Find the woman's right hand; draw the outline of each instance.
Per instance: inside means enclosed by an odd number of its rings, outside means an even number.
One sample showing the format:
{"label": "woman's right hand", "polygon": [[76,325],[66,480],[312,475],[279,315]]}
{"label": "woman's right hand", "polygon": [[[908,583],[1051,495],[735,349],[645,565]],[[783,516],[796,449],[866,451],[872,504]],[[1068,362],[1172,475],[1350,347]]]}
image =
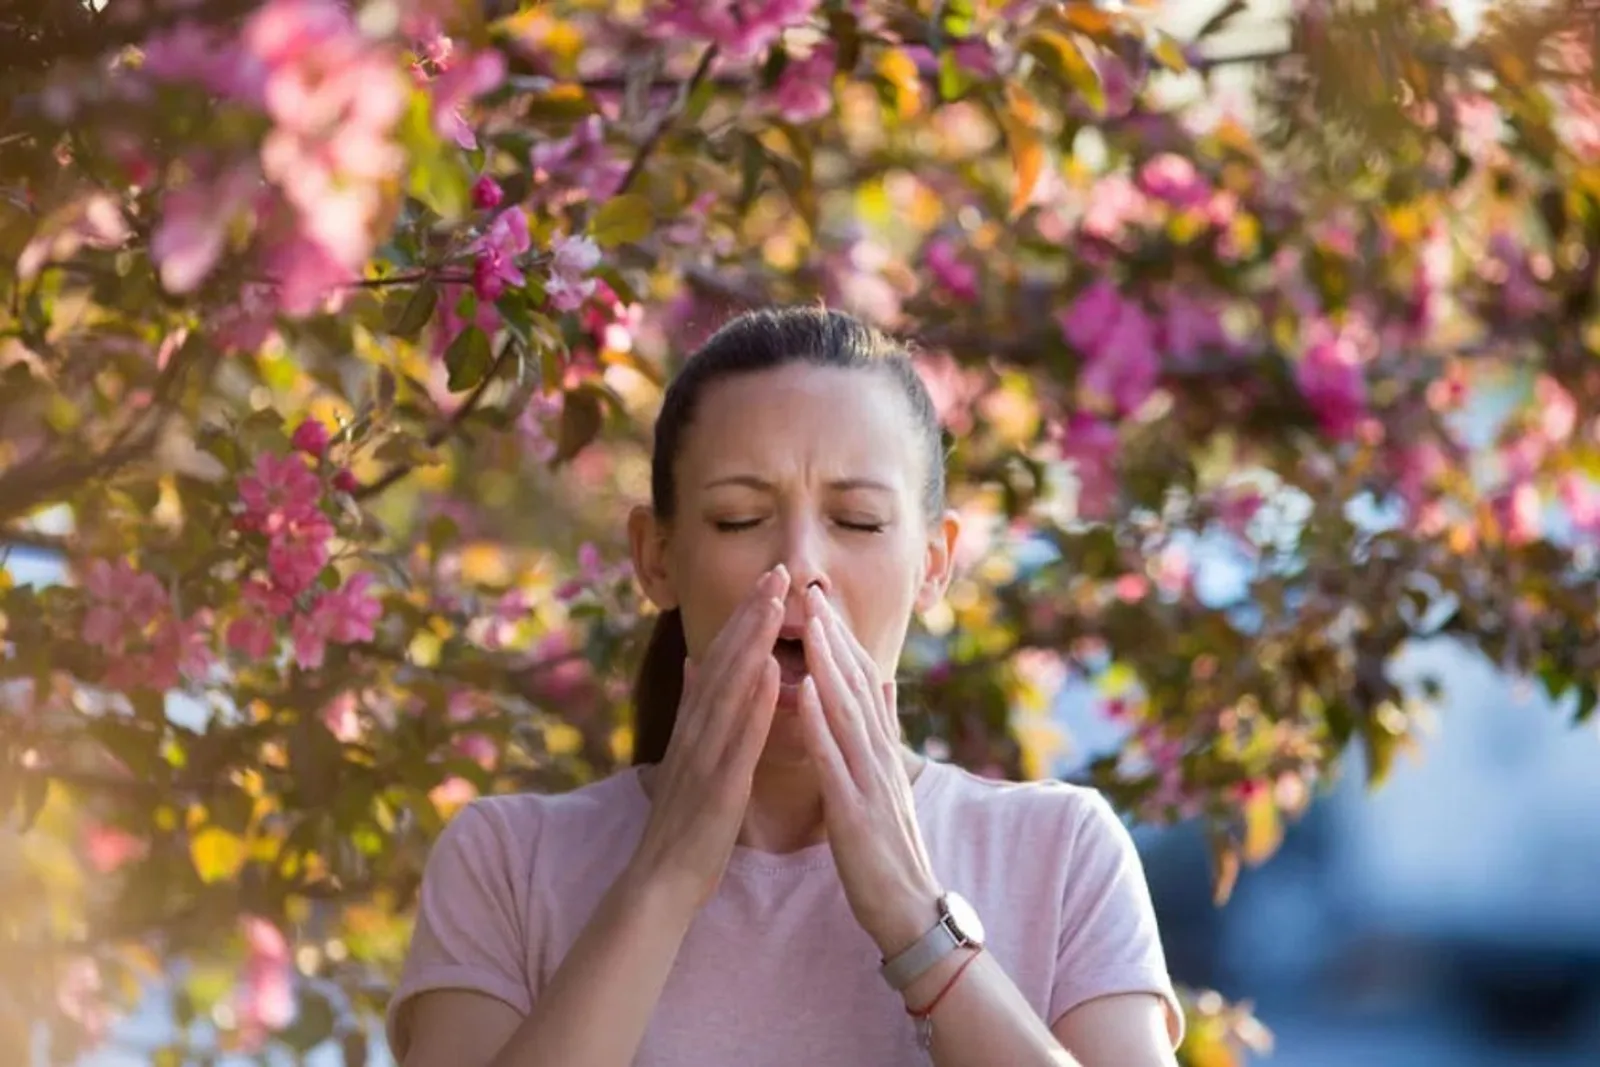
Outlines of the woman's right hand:
{"label": "woman's right hand", "polygon": [[790,576],[781,564],[765,574],[711,642],[700,664],[686,663],[684,687],[671,739],[649,785],[653,808],[631,866],[631,873],[648,884],[659,886],[697,910],[713,897],[737,838],[750,795],[755,767],[767,739],[779,691],[780,669],[772,653],[782,624]]}

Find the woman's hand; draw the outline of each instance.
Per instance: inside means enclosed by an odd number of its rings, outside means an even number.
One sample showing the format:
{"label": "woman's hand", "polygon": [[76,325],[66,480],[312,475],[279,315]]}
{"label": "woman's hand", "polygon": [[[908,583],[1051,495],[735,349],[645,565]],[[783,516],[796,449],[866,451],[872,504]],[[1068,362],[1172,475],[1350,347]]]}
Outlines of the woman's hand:
{"label": "woman's hand", "polygon": [[791,578],[781,565],[764,575],[709,646],[701,664],[686,663],[684,689],[671,739],[651,782],[652,812],[633,859],[631,874],[653,885],[667,885],[674,898],[697,910],[713,897],[739,832],[750,795],[755,767],[766,742],[779,691],[780,669],[772,653],[784,616],[783,600]]}
{"label": "woman's hand", "polygon": [[902,754],[893,681],[881,681],[877,667],[818,588],[806,592],[808,620],[804,639],[808,674],[801,687],[800,710],[808,752],[820,768],[826,830],[846,896],[856,919],[888,959],[913,943],[937,922],[939,889],[916,820],[911,785]]}

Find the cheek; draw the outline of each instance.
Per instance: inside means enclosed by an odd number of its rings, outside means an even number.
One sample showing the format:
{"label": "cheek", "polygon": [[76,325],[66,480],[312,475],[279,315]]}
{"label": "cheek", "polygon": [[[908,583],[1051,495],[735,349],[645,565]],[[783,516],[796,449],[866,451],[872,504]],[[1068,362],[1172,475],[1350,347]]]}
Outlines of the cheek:
{"label": "cheek", "polygon": [[768,554],[760,550],[755,538],[729,538],[718,540],[707,538],[676,554],[672,577],[684,621],[691,654],[698,655],[715,637],[770,565]]}

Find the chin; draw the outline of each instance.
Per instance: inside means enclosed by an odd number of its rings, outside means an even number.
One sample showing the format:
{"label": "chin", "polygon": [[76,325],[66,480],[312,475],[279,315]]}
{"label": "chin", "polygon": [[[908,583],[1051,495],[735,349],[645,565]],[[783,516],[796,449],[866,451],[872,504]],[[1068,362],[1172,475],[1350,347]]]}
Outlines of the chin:
{"label": "chin", "polygon": [[759,761],[763,766],[785,768],[809,764],[810,757],[805,744],[802,725],[796,710],[780,706],[774,716],[766,743]]}

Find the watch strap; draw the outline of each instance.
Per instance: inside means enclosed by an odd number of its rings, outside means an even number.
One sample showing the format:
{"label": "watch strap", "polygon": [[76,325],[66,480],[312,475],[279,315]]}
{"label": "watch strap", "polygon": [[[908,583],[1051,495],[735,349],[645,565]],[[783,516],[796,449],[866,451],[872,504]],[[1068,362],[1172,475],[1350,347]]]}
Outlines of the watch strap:
{"label": "watch strap", "polygon": [[954,930],[947,913],[942,913],[938,922],[912,945],[883,964],[881,973],[886,982],[897,991],[904,991],[921,975],[965,944],[965,940]]}

